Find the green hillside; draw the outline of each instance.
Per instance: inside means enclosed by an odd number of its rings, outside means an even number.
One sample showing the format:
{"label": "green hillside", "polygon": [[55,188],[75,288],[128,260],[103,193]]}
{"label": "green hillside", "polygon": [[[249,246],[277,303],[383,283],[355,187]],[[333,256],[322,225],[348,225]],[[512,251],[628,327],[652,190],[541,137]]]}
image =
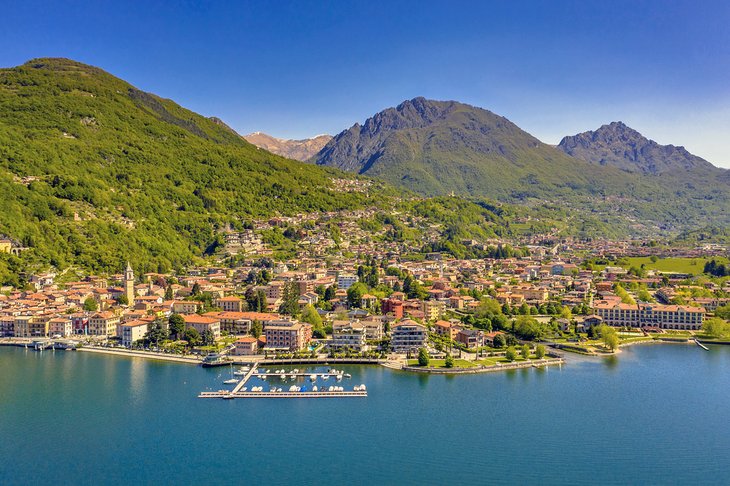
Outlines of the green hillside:
{"label": "green hillside", "polygon": [[[98,271],[119,270],[128,258],[143,271],[168,269],[189,263],[215,248],[218,228],[238,226],[252,217],[358,207],[373,200],[360,193],[338,192],[331,183],[332,177],[343,177],[341,172],[287,160],[254,147],[219,122],[202,117],[172,102],[144,92],[99,69],[66,59],[36,59],[18,67],[0,70],[0,222],[0,235],[28,248],[21,260],[4,254],[0,259],[0,275],[6,283],[11,272],[23,268],[27,262],[65,267],[73,262]],[[375,186],[374,194],[387,195],[386,188]]]}

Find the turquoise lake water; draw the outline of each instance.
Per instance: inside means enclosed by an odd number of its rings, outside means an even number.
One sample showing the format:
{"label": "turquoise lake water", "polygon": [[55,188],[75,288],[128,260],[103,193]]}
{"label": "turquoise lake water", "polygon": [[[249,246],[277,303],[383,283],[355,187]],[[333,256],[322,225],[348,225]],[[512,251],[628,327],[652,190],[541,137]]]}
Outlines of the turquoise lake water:
{"label": "turquoise lake water", "polygon": [[121,484],[453,484],[730,484],[730,347],[711,347],[710,352],[688,345],[651,345],[626,348],[617,358],[573,359],[561,368],[529,369],[490,374],[455,376],[407,374],[378,367],[346,367],[354,377],[341,383],[348,388],[364,382],[370,395],[366,398],[330,399],[197,400],[198,391],[223,388],[220,382],[230,376],[227,370],[79,352],[37,352],[16,348],[0,348],[0,484]]}

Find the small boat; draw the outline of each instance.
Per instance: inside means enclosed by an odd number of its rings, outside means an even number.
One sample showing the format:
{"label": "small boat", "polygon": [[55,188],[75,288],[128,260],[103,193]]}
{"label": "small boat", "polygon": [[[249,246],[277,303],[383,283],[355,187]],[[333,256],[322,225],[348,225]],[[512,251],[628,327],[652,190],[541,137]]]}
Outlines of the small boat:
{"label": "small boat", "polygon": [[345,372],[344,377],[349,378],[351,378],[351,374],[347,373],[346,374]]}
{"label": "small boat", "polygon": [[315,380],[316,382],[317,376],[316,374],[311,374],[309,378],[310,378],[310,380],[314,382]]}
{"label": "small boat", "polygon": [[326,374],[322,376],[323,381],[324,380],[328,380],[329,376],[329,375]]}
{"label": "small boat", "polygon": [[318,391],[318,387],[316,385],[314,386],[313,386],[312,390],[313,392],[317,392]]}
{"label": "small boat", "polygon": [[232,379],[228,379],[222,382],[225,384],[237,384],[239,380],[238,380],[234,378],[230,378]]}
{"label": "small boat", "polygon": [[233,399],[234,397],[232,393],[230,393],[225,395],[221,398],[226,399]]}

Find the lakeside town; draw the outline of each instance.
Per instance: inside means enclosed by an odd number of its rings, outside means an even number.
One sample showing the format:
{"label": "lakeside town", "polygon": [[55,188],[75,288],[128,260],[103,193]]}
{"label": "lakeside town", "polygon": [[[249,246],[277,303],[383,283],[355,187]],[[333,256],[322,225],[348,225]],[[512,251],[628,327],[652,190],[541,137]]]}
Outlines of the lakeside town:
{"label": "lakeside town", "polygon": [[[623,344],[660,340],[722,340],[728,337],[727,309],[730,302],[730,281],[724,277],[727,249],[718,245],[669,249],[653,242],[580,241],[542,236],[519,242],[469,242],[465,244],[495,249],[488,258],[456,259],[442,253],[417,253],[416,249],[375,240],[354,221],[369,214],[347,213],[352,218],[339,223],[333,239],[330,224],[320,229],[311,217],[257,221],[253,228],[224,234],[225,248],[215,265],[187,269],[184,273],[136,273],[129,263],[120,275],[86,275],[78,280],[69,280],[68,274],[46,272],[30,275],[26,289],[5,288],[0,298],[0,337],[5,344],[20,344],[43,348],[58,345],[87,349],[128,350],[153,356],[183,356],[231,361],[339,360],[383,362],[395,368],[439,370],[477,370],[560,357],[558,350],[588,354],[613,353]],[[287,259],[273,258],[276,250],[260,236],[273,227],[289,232],[295,223],[310,228],[299,236],[294,254]],[[12,251],[8,243],[0,249]],[[674,266],[685,271],[663,269]]]}

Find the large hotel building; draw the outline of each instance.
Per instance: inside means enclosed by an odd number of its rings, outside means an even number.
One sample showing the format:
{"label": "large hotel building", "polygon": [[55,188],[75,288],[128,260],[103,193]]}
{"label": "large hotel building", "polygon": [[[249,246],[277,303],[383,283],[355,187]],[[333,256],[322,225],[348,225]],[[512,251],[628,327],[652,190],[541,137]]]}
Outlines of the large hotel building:
{"label": "large hotel building", "polygon": [[607,325],[623,327],[653,327],[670,330],[697,330],[701,329],[705,312],[704,308],[675,305],[666,305],[645,303],[635,304],[616,303],[603,301],[599,301],[594,304],[594,311]]}

